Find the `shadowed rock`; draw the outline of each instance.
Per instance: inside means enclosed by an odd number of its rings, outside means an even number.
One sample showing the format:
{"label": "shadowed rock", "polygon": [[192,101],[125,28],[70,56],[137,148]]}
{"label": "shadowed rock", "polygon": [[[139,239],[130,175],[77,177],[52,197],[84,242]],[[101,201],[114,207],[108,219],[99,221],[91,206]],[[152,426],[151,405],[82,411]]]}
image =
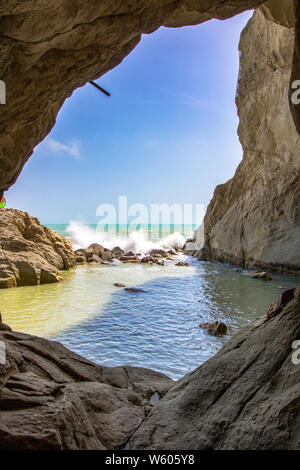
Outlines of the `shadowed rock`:
{"label": "shadowed rock", "polygon": [[0,322],[0,341],[5,341],[6,351],[6,365],[0,365],[0,449],[51,450],[76,449],[119,449],[123,447],[145,417],[147,411],[152,408],[153,395],[158,392],[160,396],[164,395],[173,383],[171,379],[160,373],[141,368],[136,368],[128,366],[112,368],[99,366],[71,352],[60,344],[29,335],[2,330]]}

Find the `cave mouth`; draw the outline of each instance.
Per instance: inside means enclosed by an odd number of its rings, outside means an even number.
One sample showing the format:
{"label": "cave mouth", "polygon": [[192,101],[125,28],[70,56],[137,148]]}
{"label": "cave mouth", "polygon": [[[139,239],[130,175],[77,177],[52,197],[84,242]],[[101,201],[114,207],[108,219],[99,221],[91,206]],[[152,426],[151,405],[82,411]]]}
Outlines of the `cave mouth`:
{"label": "cave mouth", "polygon": [[[7,194],[14,206],[36,215],[45,224],[65,224],[72,220],[79,220],[97,223],[96,210],[99,204],[105,202],[118,206],[118,196],[128,194],[128,203],[144,203],[150,212],[150,202],[175,204],[196,203],[202,206],[201,217],[211,198],[215,187],[232,177],[243,155],[237,134],[238,119],[234,102],[239,68],[238,46],[240,33],[253,13],[247,12],[223,22],[214,20],[198,26],[179,28],[161,28],[150,35],[144,35],[141,42],[121,64],[96,82],[113,93],[109,100],[88,84],[82,88],[77,89],[61,108],[54,127],[44,141],[37,147],[19,179]],[[189,223],[194,229],[203,221],[197,217],[195,206],[193,216]],[[44,191],[52,195],[50,200],[41,200],[38,195]],[[74,203],[80,190],[81,207]],[[152,196],[154,187],[160,198]],[[33,177],[36,185],[29,187]],[[136,193],[128,188],[134,188],[137,181]],[[198,191],[193,190],[198,185]]]}
{"label": "cave mouth", "polygon": [[[223,20],[249,8],[259,7],[241,37],[241,65],[237,101],[240,120],[239,137],[243,147],[243,159],[232,179],[217,187],[205,216],[203,248],[191,257],[177,245],[156,247],[149,263],[136,260],[137,254],[119,248],[115,265],[112,250],[96,244],[75,253],[67,240],[45,227],[27,213],[10,209],[0,211],[0,287],[23,286],[16,289],[0,289],[0,301],[6,322],[22,332],[25,320],[30,331],[63,343],[15,332],[0,319],[0,383],[3,421],[0,418],[1,449],[112,449],[167,450],[183,449],[299,449],[298,385],[299,381],[299,307],[300,229],[299,112],[295,103],[289,103],[290,81],[297,79],[299,50],[299,23],[293,31],[290,23],[295,24],[293,0],[238,0],[213,0],[209,2],[185,0],[153,0],[144,4],[89,1],[88,11],[78,2],[63,0],[54,5],[26,0],[16,7],[8,0],[0,28],[4,45],[0,61],[7,89],[7,108],[0,107],[0,149],[0,188],[7,189],[13,185],[36,144],[42,141],[54,125],[56,117],[65,100],[77,88],[113,69],[137,44],[142,33],[151,33],[163,24],[172,27],[204,22],[215,16]],[[64,182],[66,187],[76,164],[89,166],[81,142],[73,138],[66,142],[50,137],[50,147],[58,160],[64,152],[71,160]],[[112,174],[120,186],[129,181],[133,171],[119,172],[122,161]],[[76,181],[78,205],[86,205],[82,195],[83,170]],[[170,179],[171,169],[160,166],[156,170],[155,184],[161,173]],[[40,177],[32,158],[27,168],[38,183]],[[102,188],[106,169],[103,162],[96,182]],[[186,153],[176,168],[180,172],[189,162]],[[78,268],[66,272],[64,282],[60,282],[62,266]],[[225,334],[223,321],[230,326],[226,336],[214,335],[220,327]],[[47,198],[46,186],[41,184],[38,198]],[[145,160],[142,187],[150,174]],[[50,181],[54,171],[55,164],[47,170]],[[35,276],[35,286],[24,283]],[[175,379],[182,377],[175,385],[164,373]],[[90,229],[84,231],[85,240],[91,234]],[[180,181],[177,194],[186,181]],[[77,356],[65,346],[87,358]],[[66,191],[65,198],[75,198]],[[53,181],[50,196],[56,189]],[[59,214],[59,202],[54,209]]]}
{"label": "cave mouth", "polygon": [[[108,194],[114,193],[113,184],[117,185],[119,192],[119,186],[126,191],[130,185],[134,188],[136,183],[145,189],[146,183],[145,174],[152,184],[148,192],[158,194],[158,184],[162,181],[164,185],[160,189],[165,190],[165,194],[170,194],[170,188],[165,186],[165,178],[172,181],[175,188],[176,198],[180,193],[180,182],[184,191],[187,177],[191,186],[197,188],[197,198],[199,197],[198,192],[199,178],[197,174],[204,170],[200,167],[196,172],[194,166],[189,163],[199,160],[197,151],[205,144],[205,140],[198,141],[192,140],[199,129],[207,136],[212,137],[217,163],[213,163],[215,175],[220,170],[225,159],[226,151],[228,156],[232,158],[232,146],[228,150],[221,133],[228,130],[227,126],[229,121],[231,130],[230,139],[237,139],[236,133],[237,119],[234,107],[235,85],[238,74],[238,42],[242,26],[239,22],[241,18],[246,22],[245,14],[241,17],[236,17],[223,23],[211,22],[194,29],[183,29],[179,31],[160,30],[152,36],[145,38],[145,42],[131,54],[123,65],[116,69],[107,76],[104,75],[100,83],[106,89],[115,90],[111,97],[116,96],[121,102],[123,109],[117,106],[112,99],[104,101],[104,97],[99,98],[98,92],[91,87],[78,90],[62,109],[53,132],[37,151],[45,154],[39,155],[39,159],[31,159],[20,181],[28,174],[31,179],[34,170],[38,176],[39,169],[34,167],[35,162],[44,165],[48,157],[46,152],[50,150],[51,158],[43,170],[47,175],[47,182],[41,179],[39,191],[46,191],[46,182],[58,193],[60,187],[63,192],[58,197],[56,202],[52,196],[50,203],[54,208],[55,217],[59,216],[64,198],[70,198],[72,204],[79,199],[81,205],[85,208],[88,195],[88,188],[82,187],[85,179],[92,188],[100,187],[101,194],[105,189],[105,183],[107,182]],[[204,323],[213,319],[210,313],[215,312],[218,320],[233,321],[233,330],[242,325],[234,318],[221,316],[235,305],[238,312],[245,322],[251,320],[254,311],[265,311],[268,304],[276,298],[281,283],[289,284],[291,288],[295,287],[295,280],[288,277],[276,277],[273,283],[263,290],[263,296],[256,296],[260,299],[254,309],[250,286],[254,283],[252,279],[247,272],[237,270],[228,266],[221,269],[216,265],[199,265],[196,259],[190,261],[191,266],[187,266],[185,259],[176,258],[177,263],[163,268],[161,261],[155,263],[151,260],[149,264],[156,264],[165,270],[163,276],[161,271],[152,278],[138,272],[140,279],[136,277],[130,277],[129,272],[118,271],[118,279],[114,279],[108,276],[110,280],[104,291],[99,289],[97,282],[98,267],[90,266],[89,274],[83,282],[84,268],[80,268],[75,275],[67,274],[63,286],[53,292],[54,286],[39,286],[39,290],[33,291],[26,291],[26,300],[22,298],[24,291],[18,291],[21,306],[27,305],[28,311],[24,317],[30,322],[25,326],[32,332],[31,328],[37,328],[34,332],[41,335],[54,337],[73,349],[81,347],[81,340],[93,331],[101,330],[97,320],[106,322],[108,342],[102,352],[105,351],[104,357],[94,357],[90,351],[84,351],[84,354],[96,362],[105,363],[105,356],[109,356],[109,350],[114,346],[109,339],[114,336],[116,326],[113,322],[122,309],[122,298],[125,302],[125,311],[134,305],[138,306],[137,310],[132,309],[132,318],[137,320],[137,324],[141,326],[139,315],[140,310],[138,303],[126,304],[131,298],[119,296],[114,290],[116,284],[124,286],[130,281],[130,285],[138,284],[139,288],[134,287],[130,293],[145,295],[147,297],[141,297],[148,313],[154,305],[172,304],[178,293],[179,283],[183,290],[180,296],[182,302],[179,308],[179,313],[186,312],[186,302],[184,294],[187,288],[197,292],[205,292],[212,303],[201,319]],[[78,247],[81,251],[79,257],[89,259],[84,250],[93,242],[99,242],[107,251],[101,253],[102,259],[99,254],[94,256],[92,264],[97,264],[97,259],[103,261],[109,259],[112,246],[105,246],[99,238],[91,239],[92,227],[73,226],[72,231],[77,236]],[[214,26],[218,29],[223,28],[223,34],[205,53],[203,57],[199,56],[197,62],[204,65],[200,71],[195,66],[195,52],[191,46],[195,41],[193,34],[210,34],[210,39],[215,36]],[[123,135],[130,131],[130,138],[133,142],[134,148],[138,142],[138,135],[137,131],[139,124],[144,132],[142,142],[144,146],[146,137],[148,155],[140,163],[139,159],[130,161],[130,153],[131,149],[127,150],[125,143],[122,139]],[[112,167],[108,170],[104,159],[99,159],[99,175],[95,166],[95,159],[89,159],[89,155],[94,152],[87,152],[86,143],[82,143],[79,134],[73,135],[74,129],[86,136],[86,141],[94,140],[93,144],[97,147],[101,146],[100,158],[107,155]],[[192,356],[197,363],[186,362],[188,370],[179,369],[172,373],[172,358],[167,361],[170,369],[164,371],[175,378],[179,377],[204,361],[205,357],[194,356],[189,344],[187,349],[184,349],[187,345],[182,346],[188,358]],[[125,254],[126,262],[137,262],[134,258],[138,253],[147,254],[146,250],[140,249],[141,238],[129,238],[130,246],[126,244]],[[142,349],[151,344],[151,334],[157,334],[157,311],[155,311],[152,320],[148,316],[148,327],[152,323],[153,329],[145,335],[140,331],[143,340],[139,343]],[[199,314],[197,309],[204,299],[196,295],[192,298],[196,301],[190,307],[193,312],[191,328],[195,335],[199,332],[198,318]],[[156,145],[162,143],[156,141],[151,134],[145,132],[153,131],[153,127],[157,133],[162,132],[162,142],[168,131],[168,139],[173,138],[175,145],[161,149]],[[57,305],[61,307],[52,315],[54,322],[45,322],[48,312],[47,307],[55,297]],[[73,298],[68,307],[68,311],[72,313],[72,319],[65,317],[66,305],[64,301],[64,287],[69,293],[74,292]],[[65,235],[66,224],[58,222],[67,222],[64,218],[60,220],[54,219],[51,225],[53,229]],[[157,77],[153,70],[158,62],[158,54],[155,43],[157,37],[160,44],[159,50],[162,54],[160,69],[163,73]],[[229,70],[228,64],[235,49],[234,74],[224,74],[225,64]],[[198,79],[198,90],[205,90],[204,95],[194,96],[186,92],[188,85],[192,91]],[[215,352],[223,344],[221,340],[217,342],[213,339],[210,343],[209,355]],[[161,357],[156,364],[148,363],[149,357],[145,358],[142,350],[140,356],[146,362],[149,367],[159,368],[163,361]],[[226,176],[221,171],[221,183],[232,175],[241,156],[240,152],[238,158],[232,166],[230,175]],[[236,27],[234,42],[234,48],[228,38],[226,27],[232,31],[232,27]],[[147,300],[148,289],[168,291],[164,300],[160,296],[160,292],[149,296]],[[84,301],[87,290],[92,290],[94,297],[91,303],[87,305]],[[263,29],[265,20],[261,13],[256,19],[258,30]],[[129,343],[123,362],[136,360],[133,356],[127,353],[132,349]],[[189,132],[184,137],[184,144],[178,145],[178,141],[182,129]],[[19,321],[16,315],[10,323],[17,329],[24,330],[24,325],[19,322],[16,327],[13,321]],[[172,36],[172,41],[167,44],[167,54],[163,53],[162,43]],[[239,297],[240,289],[250,292],[250,297],[245,295],[242,303]],[[102,133],[94,139],[100,124],[106,119],[108,127],[100,126]],[[228,293],[224,297],[224,302],[219,300],[215,293],[220,291]],[[223,101],[225,93],[226,86],[231,86],[228,101]],[[172,163],[180,179],[175,181],[172,176]],[[163,158],[156,157],[159,151],[171,158],[165,162]],[[161,324],[160,333],[167,337],[166,324]],[[222,281],[212,284],[207,281],[211,276]],[[62,332],[68,325],[72,331],[70,336]],[[170,75],[174,80],[176,87],[170,90]],[[230,287],[231,279],[236,280],[237,290]],[[70,191],[68,185],[69,180],[73,186],[76,182],[74,193]],[[41,308],[41,297],[45,301],[46,311]],[[153,54],[146,53],[147,60],[143,63],[143,51],[147,51]],[[177,245],[168,245],[169,251],[174,251]],[[39,314],[42,318],[40,325],[37,319],[37,305]],[[174,159],[174,154],[177,150],[179,146],[178,160]],[[136,116],[131,112],[135,105],[138,112]],[[105,138],[107,138],[106,149],[113,150],[114,154],[109,153],[105,148]],[[174,61],[174,70],[170,72],[170,63]],[[65,133],[66,129],[72,132],[67,139]],[[233,264],[241,264],[245,269],[244,263],[234,263],[235,260],[227,260]],[[189,153],[192,148],[194,152],[191,162]],[[136,72],[142,69],[143,74],[140,78]],[[205,149],[204,156],[212,154],[209,150]],[[207,170],[204,175],[206,180],[211,171]],[[113,319],[109,319],[109,313],[114,312]],[[242,99],[244,93],[239,93],[238,100]],[[197,121],[197,115],[202,114],[201,120]],[[226,192],[227,185],[223,185],[222,191]],[[193,73],[188,72],[188,62]],[[126,91],[131,99],[126,101]],[[226,304],[227,298],[231,298],[231,303]],[[147,105],[149,109],[149,116],[145,111]],[[119,126],[117,133],[115,130],[116,122]],[[213,121],[214,129],[208,129]],[[128,153],[128,158],[124,159],[124,152]],[[177,337],[175,343],[179,343],[181,338]],[[131,60],[134,66],[130,73]],[[250,44],[244,36],[243,42]],[[58,319],[59,329],[54,323]],[[163,355],[167,348],[159,351]],[[58,164],[60,171],[60,175],[56,170]],[[48,201],[42,201],[43,208]],[[129,84],[133,88],[126,90]],[[139,158],[141,152],[135,152]],[[87,178],[83,175],[87,169]],[[243,262],[246,255],[243,250]],[[191,268],[190,271],[184,271],[185,268]],[[93,278],[89,277],[93,272],[95,268]],[[100,303],[96,305],[96,296]],[[249,314],[249,305],[253,306]],[[105,312],[103,321],[101,312]],[[172,324],[172,312],[169,318]],[[209,101],[210,96],[216,101]],[[184,171],[189,171],[186,178]],[[85,313],[78,306],[84,307]],[[218,204],[222,198],[217,197]],[[87,331],[85,321],[89,324]],[[216,66],[216,55],[219,60]],[[164,245],[155,248],[163,249]],[[180,245],[177,251],[181,254]],[[176,55],[177,63],[172,55]],[[144,83],[145,87],[141,87],[140,83]],[[73,120],[77,112],[77,120]],[[57,165],[53,164],[53,156]],[[174,256],[182,256],[176,252]],[[105,341],[101,337],[98,342]],[[227,105],[231,106],[228,113]],[[117,308],[116,313],[111,307]],[[38,200],[36,194],[33,200]],[[197,178],[192,182],[191,177]],[[96,278],[96,285],[92,284]],[[207,74],[208,67],[211,73]],[[163,344],[164,337],[160,338]],[[173,238],[170,243],[175,243]],[[224,54],[220,55],[220,49]],[[151,85],[152,91],[148,91]],[[99,103],[104,104],[100,108]],[[130,108],[130,116],[127,115]],[[163,110],[167,113],[163,116]],[[135,121],[129,121],[134,117]],[[129,257],[128,252],[133,253]],[[152,273],[155,273],[156,265]],[[259,287],[259,281],[255,285]],[[179,325],[177,331],[181,331]],[[203,341],[208,340],[204,336]],[[219,86],[221,81],[223,87]],[[109,130],[111,134],[107,137]],[[99,203],[97,199],[95,206]],[[188,35],[183,39],[184,34]],[[124,88],[120,87],[121,82]],[[94,105],[97,99],[97,106]],[[119,120],[116,121],[116,114]],[[213,187],[218,183],[214,182]],[[240,85],[242,80],[240,75]],[[190,172],[195,174],[190,176]],[[49,220],[44,221],[49,224]],[[117,361],[121,360],[118,356]],[[149,127],[149,118],[151,123]],[[231,121],[228,116],[232,117]],[[88,340],[85,344],[89,344]]]}
{"label": "cave mouth", "polygon": [[[151,4],[139,5],[131,2],[116,6],[106,1],[100,6],[96,0],[92,0],[88,11],[82,5],[64,0],[55,10],[53,5],[45,6],[36,1],[34,10],[29,0],[22,3],[22,9],[8,4],[0,12],[3,19],[0,32],[3,38],[3,51],[0,67],[1,80],[6,84],[6,105],[0,107],[0,123],[1,127],[0,148],[2,149],[0,171],[0,188],[5,191],[14,184],[36,145],[46,137],[54,126],[56,117],[65,100],[78,88],[90,81],[100,77],[118,65],[138,44],[142,34],[149,34],[155,32],[162,25],[172,28],[203,23],[213,18],[224,20],[250,9],[261,7],[264,15],[274,21],[290,27],[295,23],[294,6],[293,0],[288,0],[283,4],[277,0],[242,0],[236,5],[229,1],[215,0],[208,6],[202,2],[197,3],[186,0],[152,0]],[[57,14],[61,21],[56,21]]]}

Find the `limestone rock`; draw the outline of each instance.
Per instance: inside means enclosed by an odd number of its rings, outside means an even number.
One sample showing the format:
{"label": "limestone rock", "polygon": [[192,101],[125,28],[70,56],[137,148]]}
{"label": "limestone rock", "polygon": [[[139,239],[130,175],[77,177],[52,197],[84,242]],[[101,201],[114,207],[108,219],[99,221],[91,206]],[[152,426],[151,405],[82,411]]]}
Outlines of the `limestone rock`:
{"label": "limestone rock", "polygon": [[232,179],[225,184],[217,187],[206,214],[204,224],[205,243],[202,249],[193,253],[202,259],[214,260],[241,265],[255,269],[296,271],[300,269],[300,158],[300,142],[289,108],[289,83],[292,65],[294,42],[294,34],[292,30],[269,21],[260,11],[257,10],[243,32],[240,41],[241,61],[237,97],[237,103],[240,120],[239,135],[244,151],[243,159]]}
{"label": "limestone rock", "polygon": [[299,395],[300,367],[293,362],[293,343],[300,338],[300,287],[282,304],[271,320],[266,317],[249,325],[238,332],[217,355],[177,382],[163,399],[159,401],[136,432],[131,441],[131,449],[169,450],[205,450],[220,449],[243,450],[284,450],[300,448],[300,430]]}
{"label": "limestone rock", "polygon": [[0,210],[0,288],[4,288],[20,286],[26,286],[57,282],[63,279],[60,270],[66,270],[75,266],[75,256],[70,242],[47,227],[42,226],[37,219],[24,212],[12,209]]}
{"label": "limestone rock", "polygon": [[0,326],[0,341],[4,341],[6,348],[6,365],[0,365],[0,450],[58,450],[93,449],[98,450],[123,448],[146,415],[145,407],[151,406],[151,399],[156,392],[163,397],[173,383],[171,379],[160,373],[128,366],[112,368],[99,366],[71,352],[60,344],[25,334],[5,331]]}

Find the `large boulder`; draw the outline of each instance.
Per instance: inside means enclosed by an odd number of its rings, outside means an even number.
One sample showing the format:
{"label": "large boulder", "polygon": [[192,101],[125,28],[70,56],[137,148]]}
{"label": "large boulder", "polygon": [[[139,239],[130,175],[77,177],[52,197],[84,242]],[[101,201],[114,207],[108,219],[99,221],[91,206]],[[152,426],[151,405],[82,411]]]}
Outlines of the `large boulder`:
{"label": "large boulder", "polygon": [[0,353],[0,450],[17,450],[122,449],[152,407],[153,397],[163,397],[173,383],[171,379],[160,373],[141,368],[136,368],[128,366],[112,368],[99,366],[73,353],[60,344],[25,334],[12,332],[0,322],[0,346],[4,344],[6,352],[5,364],[1,363]]}
{"label": "large boulder", "polygon": [[66,270],[72,268],[76,263],[75,256],[70,242],[49,228],[42,225],[37,219],[22,211],[12,209],[0,210],[0,288],[4,288],[20,286],[26,286],[57,282],[62,279],[61,270]]}

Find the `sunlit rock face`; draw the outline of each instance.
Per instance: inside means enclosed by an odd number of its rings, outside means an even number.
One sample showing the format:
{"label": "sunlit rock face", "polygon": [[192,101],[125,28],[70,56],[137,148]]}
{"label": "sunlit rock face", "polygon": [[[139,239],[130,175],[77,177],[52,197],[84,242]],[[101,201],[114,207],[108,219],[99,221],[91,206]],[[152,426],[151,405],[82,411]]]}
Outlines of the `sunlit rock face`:
{"label": "sunlit rock face", "polygon": [[242,34],[240,44],[241,57],[240,76],[237,94],[237,103],[240,120],[238,133],[244,150],[243,159],[232,179],[225,184],[217,187],[205,218],[205,246],[198,255],[205,259],[211,259],[248,266],[269,266],[273,268],[300,269],[300,141],[289,108],[289,83],[293,58],[294,40],[293,30],[278,25],[266,19],[261,12],[257,10]]}
{"label": "sunlit rock face", "polygon": [[75,255],[70,242],[47,227],[41,225],[37,218],[32,217],[27,213],[13,209],[1,210],[0,211],[0,289],[21,286],[28,286],[59,282],[63,279],[60,270],[67,270],[75,266],[76,262]]}
{"label": "sunlit rock face", "polygon": [[0,32],[1,40],[0,63],[0,79],[6,82],[7,90],[7,105],[0,105],[0,189],[8,189],[16,180],[26,161],[30,156],[35,146],[44,139],[55,123],[56,116],[65,99],[70,96],[75,89],[84,85],[90,80],[98,78],[121,62],[124,57],[139,43],[142,33],[152,33],[162,25],[179,26],[200,23],[212,18],[225,19],[250,8],[255,8],[262,4],[263,0],[160,0],[91,0],[83,2],[79,0],[55,0],[51,2],[43,0],[5,0],[0,7]]}

